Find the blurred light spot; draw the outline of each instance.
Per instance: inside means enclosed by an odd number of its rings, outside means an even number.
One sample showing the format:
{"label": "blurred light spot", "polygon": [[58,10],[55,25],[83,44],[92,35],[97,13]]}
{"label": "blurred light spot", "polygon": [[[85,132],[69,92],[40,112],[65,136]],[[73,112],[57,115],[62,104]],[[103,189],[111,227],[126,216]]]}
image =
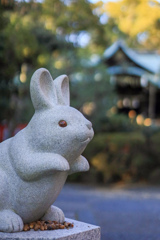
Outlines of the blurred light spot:
{"label": "blurred light spot", "polygon": [[142,43],[146,41],[146,40],[149,36],[147,32],[141,32],[143,33],[138,33],[137,37],[139,42],[142,44]]}
{"label": "blurred light spot", "polygon": [[102,80],[102,74],[100,73],[96,73],[94,77],[94,80],[97,82]]}
{"label": "blurred light spot", "polygon": [[138,115],[136,119],[136,121],[138,125],[142,125],[144,123],[144,119],[142,115]]}
{"label": "blurred light spot", "polygon": [[23,49],[23,53],[25,57],[29,56],[31,51],[30,52],[30,48],[26,47]]}
{"label": "blurred light spot", "polygon": [[128,114],[129,118],[134,118],[136,115],[136,111],[132,110],[130,110]]}
{"label": "blurred light spot", "polygon": [[123,109],[123,104],[122,100],[119,100],[117,103],[117,107],[121,109],[122,107]]}
{"label": "blurred light spot", "polygon": [[38,59],[38,63],[42,65],[46,64],[46,57],[43,55],[39,55],[37,61]]}
{"label": "blurred light spot", "polygon": [[63,66],[63,61],[59,60],[55,62],[54,65],[57,69],[61,69]]}
{"label": "blurred light spot", "polygon": [[45,26],[47,30],[53,30],[53,24],[51,20],[47,20],[45,23]]}
{"label": "blurred light spot", "polygon": [[113,116],[112,115],[117,113],[117,107],[113,106],[115,107],[113,107],[106,112],[106,116],[111,117],[109,116]]}
{"label": "blurred light spot", "polygon": [[140,104],[139,105],[139,100],[138,99],[134,99],[133,98],[132,103],[133,108],[138,108]]}
{"label": "blurred light spot", "polygon": [[93,65],[97,65],[100,60],[100,58],[98,54],[92,54],[90,60],[92,64]]}
{"label": "blurred light spot", "polygon": [[82,81],[84,77],[82,73],[80,72],[75,74],[75,79],[78,81]]}
{"label": "blurred light spot", "polygon": [[93,160],[91,160],[94,167],[98,169],[96,170],[103,171],[101,170],[105,171],[105,170],[107,171],[108,164],[107,163],[107,157],[105,153],[100,153],[98,154],[91,159]]}
{"label": "blurred light spot", "polygon": [[21,73],[20,76],[20,81],[23,83],[25,83],[27,78],[25,73]]}
{"label": "blurred light spot", "polygon": [[153,121],[149,118],[146,118],[144,121],[144,125],[147,126],[151,126],[152,122]]}
{"label": "blurred light spot", "polygon": [[123,101],[123,106],[126,107],[130,107],[131,103],[130,99],[129,98],[125,98]]}
{"label": "blurred light spot", "polygon": [[117,108],[115,107],[113,107],[109,110],[113,113],[116,113],[117,112]]}
{"label": "blurred light spot", "polygon": [[142,76],[140,80],[142,88],[143,87],[147,87],[148,83],[148,81],[146,77],[144,76]]}
{"label": "blurred light spot", "polygon": [[95,108],[95,103],[93,102],[87,102],[83,104],[82,109],[83,113],[87,115],[91,115]]}
{"label": "blurred light spot", "polygon": [[85,32],[81,32],[78,37],[78,43],[80,46],[81,47],[86,47],[88,45],[91,38],[90,34],[89,33],[84,31]]}
{"label": "blurred light spot", "polygon": [[101,15],[100,20],[101,24],[106,24],[108,22],[109,16],[105,13]]}

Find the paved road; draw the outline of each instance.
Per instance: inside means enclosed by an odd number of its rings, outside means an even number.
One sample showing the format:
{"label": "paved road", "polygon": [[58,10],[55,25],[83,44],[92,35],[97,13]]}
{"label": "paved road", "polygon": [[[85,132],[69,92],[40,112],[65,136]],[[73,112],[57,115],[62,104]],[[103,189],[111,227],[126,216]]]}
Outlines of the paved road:
{"label": "paved road", "polygon": [[66,184],[63,189],[56,201],[55,205],[60,207],[65,213],[66,217],[101,226],[102,240],[160,240],[160,188],[154,188],[144,187],[124,189],[108,188],[101,188],[72,184]]}

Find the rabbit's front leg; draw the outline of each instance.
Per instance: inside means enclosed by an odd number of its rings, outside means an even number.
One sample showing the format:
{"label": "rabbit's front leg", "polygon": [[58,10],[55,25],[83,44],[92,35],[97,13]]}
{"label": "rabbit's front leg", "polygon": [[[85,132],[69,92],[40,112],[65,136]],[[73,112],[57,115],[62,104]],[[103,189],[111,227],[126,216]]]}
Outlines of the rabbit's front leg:
{"label": "rabbit's front leg", "polygon": [[63,211],[59,208],[55,206],[51,205],[53,206],[50,206],[50,207],[45,214],[45,215],[40,219],[45,221],[47,220],[56,221],[62,223],[64,222],[65,218]]}
{"label": "rabbit's front leg", "polygon": [[81,155],[71,164],[69,174],[75,173],[77,172],[81,172],[88,171],[89,169],[89,164],[86,158]]}
{"label": "rabbit's front leg", "polygon": [[23,230],[23,222],[20,216],[16,214],[16,213],[9,209],[10,210],[4,210],[0,211],[0,232],[18,232]]}
{"label": "rabbit's front leg", "polygon": [[21,178],[26,181],[30,181],[39,179],[41,177],[46,176],[50,174],[53,174],[54,171],[69,171],[70,168],[68,162],[65,158],[58,154],[50,153],[27,152],[28,153],[24,154],[23,155],[21,151],[17,151],[15,155],[13,150],[12,152],[10,152],[11,161],[12,165],[16,172],[20,177]]}

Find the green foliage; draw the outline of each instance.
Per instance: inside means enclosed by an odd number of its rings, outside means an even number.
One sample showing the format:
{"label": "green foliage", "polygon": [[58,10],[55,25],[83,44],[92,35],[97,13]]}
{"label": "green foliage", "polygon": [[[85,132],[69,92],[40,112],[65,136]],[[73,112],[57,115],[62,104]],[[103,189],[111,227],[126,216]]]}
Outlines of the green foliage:
{"label": "green foliage", "polygon": [[157,169],[160,169],[160,163],[159,156],[160,152],[158,147],[160,143],[160,132],[158,131],[157,133],[153,134],[149,141],[142,132],[118,133],[105,133],[96,135],[85,151],[84,155],[89,159],[92,167],[96,170],[95,174],[95,178],[99,181],[99,177],[101,174],[101,182],[107,183],[121,181],[128,183],[143,181],[148,182],[160,183],[160,177],[158,176]]}
{"label": "green foliage", "polygon": [[[37,1],[12,1],[12,7],[9,0],[0,2],[0,86],[0,109],[2,113],[0,117],[0,122],[4,119],[10,120],[11,115],[13,119],[17,114],[20,118],[20,121],[28,121],[28,112],[33,112],[26,109],[26,105],[30,108],[31,104],[25,103],[29,101],[29,86],[28,82],[23,82],[28,81],[34,70],[40,67],[46,67],[51,73],[54,78],[61,74],[73,75],[78,72],[87,74],[87,79],[93,79],[93,76],[96,71],[85,67],[82,62],[90,58],[91,52],[98,52],[98,45],[100,44],[102,49],[105,43],[103,27],[99,21],[99,16],[94,12],[96,5],[92,4],[88,1],[83,0],[75,1],[46,0],[41,3]],[[86,33],[90,36],[92,35],[89,47],[85,49],[80,48],[78,39],[81,33]],[[22,112],[22,108],[18,110],[20,104],[11,103],[12,99],[16,99],[20,103],[22,98],[24,98],[24,104],[25,114],[20,114],[20,110]],[[24,65],[28,66],[24,74],[22,70]],[[26,75],[21,78],[21,73]],[[97,51],[95,51],[95,47],[97,47]],[[21,91],[24,87],[25,91]],[[74,43],[72,40],[74,37]],[[15,122],[19,120],[14,120]]]}
{"label": "green foliage", "polygon": [[81,64],[83,68],[83,71],[78,73],[71,75],[71,105],[79,109],[93,124],[95,132],[98,132],[106,130],[107,116],[107,112],[113,105],[116,97],[113,91],[113,86],[110,84],[109,77],[106,73],[105,67],[100,63],[93,66],[84,67],[83,65],[90,61],[83,59]]}
{"label": "green foliage", "polygon": [[114,114],[110,116],[108,116],[107,121],[105,123],[105,131],[108,132],[131,132],[135,131],[139,128],[136,123],[136,122],[130,120],[132,119],[129,119],[127,115],[123,114],[116,114],[118,113]]}

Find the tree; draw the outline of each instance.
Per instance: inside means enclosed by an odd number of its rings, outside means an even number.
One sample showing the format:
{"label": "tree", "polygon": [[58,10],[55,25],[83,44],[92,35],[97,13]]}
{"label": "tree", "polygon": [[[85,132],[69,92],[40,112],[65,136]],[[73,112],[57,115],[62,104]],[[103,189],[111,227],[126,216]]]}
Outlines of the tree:
{"label": "tree", "polygon": [[[43,5],[42,3],[42,19],[45,23],[46,28],[50,30],[55,33],[56,32],[60,34],[60,35],[64,35],[69,38],[67,39],[69,40],[71,35],[75,35],[74,41],[76,45],[76,36],[78,39],[78,37],[80,33],[85,31],[89,33],[91,33],[96,29],[97,33],[101,31],[101,35],[97,35],[95,38],[95,41],[103,43],[102,42],[104,39],[104,34],[103,27],[100,23],[99,21],[99,17],[95,12],[97,5],[91,3],[87,0],[73,0],[67,1],[53,0],[55,1],[49,0],[45,0]],[[92,38],[92,34],[91,34],[91,38]]]}
{"label": "tree", "polygon": [[[130,45],[134,46],[141,45],[146,48],[153,50],[160,47],[159,46],[160,24],[160,3],[156,0],[123,0],[115,2],[109,2],[105,4],[103,11],[109,15],[109,19],[112,19],[118,27],[121,32],[125,34],[124,36],[126,40]],[[119,38],[119,33],[118,36]]]}
{"label": "tree", "polygon": [[[27,2],[19,2],[13,1],[13,5],[8,5],[11,1],[4,1],[5,6],[1,0],[0,11],[0,76],[0,111],[1,109],[0,121],[5,120],[12,126],[11,133],[13,130],[15,125],[23,121],[28,121],[31,114],[27,114],[30,112],[31,104],[28,104],[29,96],[29,82],[26,81],[30,79],[31,75],[35,69],[43,66],[50,69],[53,68],[54,58],[54,54],[58,49],[58,52],[65,50],[70,51],[73,49],[73,44],[68,43],[64,38],[56,36],[56,34],[46,29],[43,23],[37,21],[38,15],[41,11],[41,3]],[[27,105],[29,109],[26,110]],[[23,110],[21,109],[23,104]],[[52,62],[52,65],[49,63]]]}
{"label": "tree", "polygon": [[[9,100],[10,94],[11,84],[9,84],[10,79],[12,78],[16,70],[16,63],[11,61],[10,61],[14,55],[14,49],[10,48],[9,45],[8,37],[5,31],[9,24],[9,20],[7,16],[3,13],[7,12],[11,13],[13,11],[14,7],[14,1],[0,1],[0,97],[1,95],[0,102],[0,110],[1,112],[0,117],[0,121],[6,117],[6,116],[10,117],[9,104]],[[16,89],[12,90],[15,91],[15,90]]]}
{"label": "tree", "polygon": [[81,65],[81,69],[85,65],[86,67],[83,71],[75,73],[70,76],[71,82],[71,105],[78,109],[93,123],[93,127],[95,132],[102,132],[106,130],[106,125],[109,120],[107,116],[107,112],[113,105],[115,101],[115,94],[113,90],[114,89],[110,82],[109,77],[106,73],[106,70],[103,64],[100,62],[94,65],[89,65],[87,59],[83,59],[83,64]]}
{"label": "tree", "polygon": [[[93,81],[95,77],[101,71],[105,81],[105,73],[99,65],[87,67],[85,63],[89,61],[93,54],[99,54],[104,51],[108,37],[106,37],[106,29],[99,19],[101,14],[98,10],[101,4],[93,4],[86,0],[73,0],[69,1],[65,0],[45,0],[41,2],[31,0],[29,1],[13,1],[12,8],[6,7],[1,9],[0,20],[0,48],[0,89],[1,93],[0,104],[0,110],[5,114],[1,114],[0,121],[4,119],[11,121],[14,126],[19,122],[28,121],[33,110],[29,101],[29,81],[32,74],[38,67],[46,67],[51,73],[54,79],[61,74],[67,74],[72,79],[71,84],[78,88],[78,84],[74,84],[74,77],[80,73],[84,87],[88,87],[92,85],[93,90],[87,93],[85,101],[95,101],[94,97],[98,92],[95,91],[99,84]],[[82,48],[79,42],[79,38],[84,32],[90,36],[90,41],[88,45]],[[81,100],[79,100],[78,106],[81,107]],[[81,94],[79,99],[83,99]],[[98,108],[101,109],[102,103]],[[96,104],[98,107],[98,98]],[[100,86],[103,86],[102,81]],[[7,115],[5,109],[8,113]]]}

